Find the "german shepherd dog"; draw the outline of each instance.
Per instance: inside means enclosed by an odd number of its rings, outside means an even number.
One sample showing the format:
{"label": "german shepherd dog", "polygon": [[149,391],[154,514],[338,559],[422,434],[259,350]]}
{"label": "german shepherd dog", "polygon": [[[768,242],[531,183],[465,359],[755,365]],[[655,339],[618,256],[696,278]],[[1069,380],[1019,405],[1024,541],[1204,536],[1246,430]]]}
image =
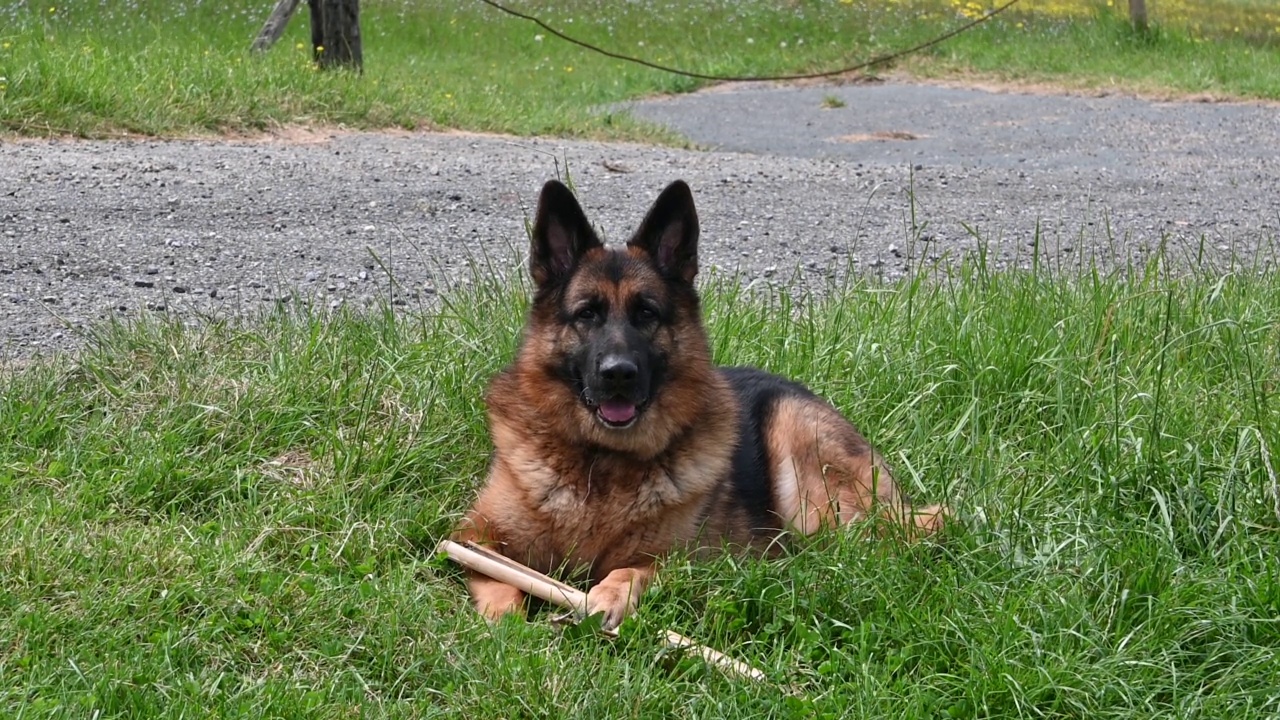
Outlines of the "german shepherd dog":
{"label": "german shepherd dog", "polygon": [[[675,548],[770,547],[784,531],[807,534],[876,514],[904,523],[912,534],[934,531],[943,523],[944,507],[910,508],[880,456],[845,418],[800,384],[752,368],[720,368],[713,365],[695,288],[699,226],[690,187],[678,180],[663,191],[624,248],[605,248],[570,190],[555,180],[543,187],[531,235],[529,270],[536,289],[516,360],[492,380],[486,399],[494,450],[486,484],[453,539],[476,541],[546,574],[570,568],[589,574],[588,612],[603,613],[605,628],[616,627],[635,607],[654,574],[656,560]],[[467,580],[476,608],[490,620],[522,610],[524,597],[519,589],[471,572]]]}

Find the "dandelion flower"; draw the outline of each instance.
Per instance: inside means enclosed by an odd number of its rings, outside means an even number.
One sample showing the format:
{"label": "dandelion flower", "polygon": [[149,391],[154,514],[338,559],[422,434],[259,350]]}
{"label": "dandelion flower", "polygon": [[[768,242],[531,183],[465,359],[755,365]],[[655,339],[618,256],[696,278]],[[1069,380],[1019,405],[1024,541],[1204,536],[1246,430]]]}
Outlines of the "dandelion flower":
{"label": "dandelion flower", "polygon": [[541,34],[536,34],[534,37],[535,42],[542,42],[544,38],[545,37]]}
{"label": "dandelion flower", "polygon": [[305,48],[305,44],[301,42],[298,42],[295,47],[297,50],[301,50]]}

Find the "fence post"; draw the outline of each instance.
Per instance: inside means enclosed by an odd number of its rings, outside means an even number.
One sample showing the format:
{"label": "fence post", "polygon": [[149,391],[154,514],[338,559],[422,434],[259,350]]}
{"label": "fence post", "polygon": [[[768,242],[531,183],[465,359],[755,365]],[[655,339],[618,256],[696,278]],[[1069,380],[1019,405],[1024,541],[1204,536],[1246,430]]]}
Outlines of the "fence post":
{"label": "fence post", "polygon": [[1148,19],[1145,0],[1129,0],[1129,11],[1131,23],[1134,29],[1141,33],[1145,33],[1148,29]]}
{"label": "fence post", "polygon": [[300,3],[300,0],[279,0],[251,47],[254,52],[263,52],[270,48],[282,35],[289,20]]}
{"label": "fence post", "polygon": [[359,25],[359,0],[309,0],[311,15],[312,43],[316,63],[323,68],[346,67],[360,71],[362,67],[362,46]]}

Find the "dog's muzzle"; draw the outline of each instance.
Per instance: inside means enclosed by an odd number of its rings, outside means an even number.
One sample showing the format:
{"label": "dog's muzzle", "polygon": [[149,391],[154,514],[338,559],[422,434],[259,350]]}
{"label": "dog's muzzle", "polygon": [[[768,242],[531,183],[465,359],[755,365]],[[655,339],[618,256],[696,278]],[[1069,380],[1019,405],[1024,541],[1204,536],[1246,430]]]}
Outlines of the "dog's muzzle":
{"label": "dog's muzzle", "polygon": [[599,382],[597,391],[593,394],[599,399],[595,404],[597,417],[607,426],[613,428],[628,428],[638,417],[643,400],[636,398],[640,373],[638,365],[632,360],[620,355],[608,355],[600,360],[597,372]]}

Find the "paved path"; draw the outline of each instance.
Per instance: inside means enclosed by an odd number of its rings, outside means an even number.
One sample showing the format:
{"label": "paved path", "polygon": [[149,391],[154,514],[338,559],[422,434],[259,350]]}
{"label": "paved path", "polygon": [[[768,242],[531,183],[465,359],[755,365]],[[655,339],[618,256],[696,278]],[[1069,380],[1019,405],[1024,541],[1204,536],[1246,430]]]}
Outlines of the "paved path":
{"label": "paved path", "polygon": [[[1157,102],[1122,96],[1094,97],[1005,92],[920,84],[886,84],[813,87],[724,86],[708,91],[633,104],[635,115],[674,128],[700,144],[721,150],[812,158],[836,158],[857,162],[1013,169],[1037,173],[1092,172],[1117,181],[1144,182],[1165,176],[1214,169],[1225,175],[1275,182],[1280,158],[1280,107],[1274,104]],[[828,107],[831,98],[843,103],[843,107]]]}
{"label": "paved path", "polygon": [[[666,182],[682,177],[692,184],[702,220],[704,265],[755,282],[794,283],[797,269],[812,279],[851,270],[896,277],[923,260],[956,257],[975,249],[979,232],[996,267],[1027,265],[1037,225],[1048,261],[1059,264],[1139,262],[1164,240],[1176,254],[1195,253],[1205,240],[1210,255],[1257,256],[1273,263],[1280,207],[1280,109],[1262,104],[1155,103],[1125,98],[1060,97],[889,83],[883,86],[723,89],[633,105],[636,115],[673,126],[712,151],[688,151],[632,145],[452,134],[322,134],[255,141],[11,142],[0,145],[0,360],[74,348],[89,322],[167,312],[183,318],[252,311],[281,302],[370,305],[393,296],[384,267],[399,279],[393,302],[412,305],[474,275],[510,272],[525,248],[523,229],[541,183],[568,164],[588,212],[611,240],[622,240]],[[824,110],[829,94],[846,106]],[[913,212],[923,231],[914,234],[908,224]]]}

